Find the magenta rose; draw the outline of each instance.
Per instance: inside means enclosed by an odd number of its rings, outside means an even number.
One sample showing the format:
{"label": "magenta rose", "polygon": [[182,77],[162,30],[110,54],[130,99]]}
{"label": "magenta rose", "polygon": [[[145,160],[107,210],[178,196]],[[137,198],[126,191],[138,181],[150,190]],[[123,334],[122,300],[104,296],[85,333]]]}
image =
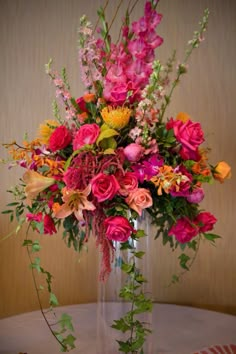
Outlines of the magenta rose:
{"label": "magenta rose", "polygon": [[183,217],[179,219],[178,219],[176,223],[171,228],[168,233],[168,236],[170,236],[174,235],[178,242],[181,243],[185,243],[191,241],[193,237],[194,237],[199,233],[199,229],[196,224],[191,222],[187,217]]}
{"label": "magenta rose", "polygon": [[72,138],[70,133],[65,126],[60,126],[56,128],[51,135],[49,140],[49,144],[48,148],[53,152],[63,149],[68,146],[71,142]]}
{"label": "magenta rose", "polygon": [[136,174],[133,172],[127,172],[123,175],[118,175],[117,178],[118,182],[120,186],[119,194],[123,196],[127,196],[129,193],[129,192],[133,191],[138,188],[138,180]]}
{"label": "magenta rose", "polygon": [[200,123],[196,122],[196,123],[192,122],[189,118],[185,123],[180,120],[178,120],[174,121],[173,130],[174,128],[174,134],[176,138],[182,145],[183,146],[189,150],[191,150],[195,151],[198,147],[200,144],[204,142],[204,136]]}
{"label": "magenta rose", "polygon": [[200,187],[196,187],[198,188],[194,188],[192,192],[186,197],[188,198],[186,198],[188,202],[197,204],[201,202],[204,198],[204,190]]}
{"label": "magenta rose", "polygon": [[99,173],[98,175],[93,178],[91,182],[93,195],[97,198],[98,202],[102,202],[106,200],[111,200],[117,193],[120,188],[120,186],[117,180],[114,175],[108,175],[103,173]]}
{"label": "magenta rose", "polygon": [[105,232],[106,236],[109,240],[122,242],[126,242],[134,230],[132,226],[126,218],[122,216],[112,216],[105,219],[104,223],[106,230]]}
{"label": "magenta rose", "polygon": [[128,161],[135,162],[139,161],[143,155],[145,149],[140,145],[135,143],[132,143],[128,145],[124,148],[124,154]]}
{"label": "magenta rose", "polygon": [[94,144],[96,141],[100,133],[100,129],[98,125],[94,123],[92,124],[85,124],[80,127],[75,136],[73,142],[73,149],[74,151],[79,149],[83,147],[84,145],[89,144]]}
{"label": "magenta rose", "polygon": [[199,228],[199,232],[206,232],[212,230],[217,220],[211,213],[207,212],[202,212],[198,214],[194,221],[194,222]]}

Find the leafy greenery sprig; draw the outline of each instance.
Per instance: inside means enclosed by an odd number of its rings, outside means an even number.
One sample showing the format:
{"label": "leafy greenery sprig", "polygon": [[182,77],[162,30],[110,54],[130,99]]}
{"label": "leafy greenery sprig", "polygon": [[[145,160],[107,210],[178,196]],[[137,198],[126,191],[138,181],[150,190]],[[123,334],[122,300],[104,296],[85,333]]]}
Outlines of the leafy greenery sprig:
{"label": "leafy greenery sprig", "polygon": [[119,351],[126,353],[130,353],[134,354],[138,353],[143,354],[143,347],[147,335],[152,331],[148,328],[148,324],[141,321],[136,317],[140,314],[152,311],[152,301],[148,295],[143,290],[143,286],[147,281],[137,266],[137,259],[142,260],[146,252],[142,251],[137,251],[135,244],[142,237],[146,236],[143,230],[138,230],[131,238],[131,240],[126,242],[121,245],[121,250],[130,252],[132,256],[127,260],[122,259],[121,265],[121,269],[127,276],[127,281],[120,290],[119,296],[122,300],[130,303],[131,309],[119,319],[114,321],[112,328],[116,329],[124,333],[128,333],[128,337],[125,341],[117,340],[119,347]]}

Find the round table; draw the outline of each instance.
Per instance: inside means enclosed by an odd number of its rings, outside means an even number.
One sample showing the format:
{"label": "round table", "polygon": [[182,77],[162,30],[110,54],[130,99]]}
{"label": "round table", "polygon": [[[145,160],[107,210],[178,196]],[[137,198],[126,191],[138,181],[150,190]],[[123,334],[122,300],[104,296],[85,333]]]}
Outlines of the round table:
{"label": "round table", "polygon": [[[153,312],[153,328],[155,341],[153,347],[153,354],[193,354],[205,347],[216,345],[229,344],[236,344],[236,316],[229,315],[211,311],[182,306],[165,304],[155,304]],[[39,310],[32,312],[6,318],[0,320],[0,354],[16,354],[20,353],[35,354],[60,354],[60,347],[49,331],[43,318]],[[97,354],[96,347],[96,313],[97,305],[93,303],[59,307],[55,310],[59,317],[61,313],[66,313],[72,316],[75,331],[76,341],[76,349],[72,350],[71,353],[84,354]],[[110,306],[117,306],[113,302]]]}

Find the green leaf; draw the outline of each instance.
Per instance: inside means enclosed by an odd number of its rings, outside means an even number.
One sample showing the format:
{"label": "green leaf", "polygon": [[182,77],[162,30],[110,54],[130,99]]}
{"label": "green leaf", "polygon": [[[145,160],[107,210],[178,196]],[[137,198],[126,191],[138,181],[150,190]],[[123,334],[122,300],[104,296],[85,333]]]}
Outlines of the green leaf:
{"label": "green leaf", "polygon": [[64,338],[62,342],[63,345],[71,347],[70,348],[70,349],[74,349],[75,348],[75,344],[74,343],[76,339],[72,334],[68,334],[67,337]]}
{"label": "green leaf", "polygon": [[56,296],[52,292],[50,293],[49,304],[52,306],[58,306],[58,304],[59,304]]}
{"label": "green leaf", "polygon": [[[99,144],[102,140],[107,139],[113,137],[117,135],[119,135],[119,134],[116,130],[108,128],[109,129],[102,130],[96,142],[97,145],[99,145]],[[112,148],[114,146],[107,146]]]}
{"label": "green leaf", "polygon": [[8,214],[13,213],[13,210],[6,210],[1,212],[3,213],[1,214]]}
{"label": "green leaf", "polygon": [[206,239],[213,242],[214,243],[215,243],[215,239],[221,238],[221,236],[215,234],[209,233],[205,233],[203,234]]}
{"label": "green leaf", "polygon": [[122,263],[121,268],[121,269],[128,274],[134,271],[134,265],[132,264]]}
{"label": "green leaf", "polygon": [[112,323],[114,323],[111,327],[118,330],[122,331],[124,333],[129,330],[130,330],[130,325],[128,325],[126,321],[125,322],[124,318],[122,318],[118,320],[114,320],[114,322]]}
{"label": "green leaf", "polygon": [[64,312],[61,316],[60,320],[59,321],[60,325],[62,329],[68,329],[72,331],[74,331],[73,325],[72,322],[72,317],[69,315],[65,313]]}
{"label": "green leaf", "polygon": [[146,235],[144,231],[145,230],[137,230],[136,234],[135,232],[135,237],[138,238],[145,237]]}
{"label": "green leaf", "polygon": [[119,345],[119,351],[121,351],[125,353],[129,353],[130,351],[130,344],[127,342],[125,342],[117,340],[117,341]]}
{"label": "green leaf", "polygon": [[174,274],[175,275],[172,275],[171,283],[172,282],[174,284],[178,282],[179,282],[179,276],[178,276]]}
{"label": "green leaf", "polygon": [[32,245],[32,252],[36,252],[40,251],[42,247],[40,245],[38,240],[35,240]]}
{"label": "green leaf", "polygon": [[22,246],[30,246],[34,243],[32,242],[34,241],[25,239],[23,242]]}
{"label": "green leaf", "polygon": [[138,252],[134,252],[134,256],[140,259],[145,255],[145,252],[144,251],[140,251]]}
{"label": "green leaf", "polygon": [[37,257],[33,260],[35,261],[31,263],[30,267],[37,270],[39,274],[41,272],[40,259],[41,258]]}
{"label": "green leaf", "polygon": [[180,260],[180,266],[184,269],[189,270],[188,265],[187,267],[187,263],[190,259],[190,257],[183,253],[177,258]]}

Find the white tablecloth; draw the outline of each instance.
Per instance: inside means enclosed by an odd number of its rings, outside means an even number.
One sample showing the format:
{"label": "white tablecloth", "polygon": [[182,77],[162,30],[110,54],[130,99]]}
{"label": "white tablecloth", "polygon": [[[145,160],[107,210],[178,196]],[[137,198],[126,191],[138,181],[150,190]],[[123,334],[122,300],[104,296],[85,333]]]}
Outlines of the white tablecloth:
{"label": "white tablecloth", "polygon": [[[188,307],[163,304],[155,304],[153,312],[154,345],[152,354],[191,354],[205,347],[218,344],[236,344],[236,317],[230,315]],[[50,333],[39,310],[29,313],[10,317],[0,320],[0,354],[17,354],[21,352],[29,354],[60,354],[60,347]],[[74,354],[97,354],[96,347],[96,304],[83,304],[72,306],[60,307],[56,310],[58,314],[66,312],[72,316],[75,328],[76,344],[77,348],[70,352]],[[113,350],[110,354],[115,354]]]}

